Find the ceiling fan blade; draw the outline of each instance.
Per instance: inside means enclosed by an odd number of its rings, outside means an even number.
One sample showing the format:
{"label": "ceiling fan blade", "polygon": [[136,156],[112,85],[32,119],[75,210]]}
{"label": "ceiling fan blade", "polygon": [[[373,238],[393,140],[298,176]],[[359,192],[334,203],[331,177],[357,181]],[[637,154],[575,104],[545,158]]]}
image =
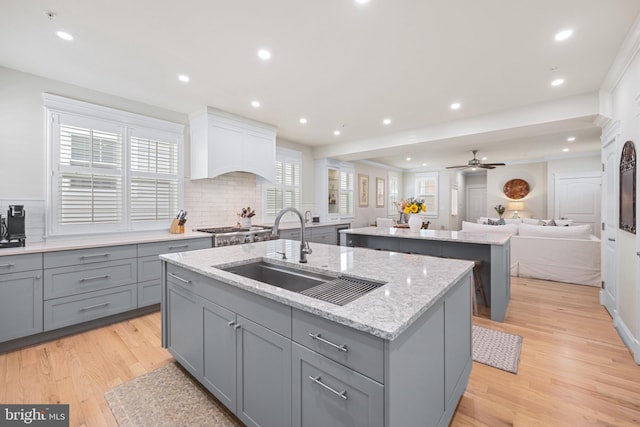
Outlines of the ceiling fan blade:
{"label": "ceiling fan blade", "polygon": [[504,166],[507,164],[503,163],[483,163],[483,165],[498,166]]}
{"label": "ceiling fan blade", "polygon": [[460,165],[456,166],[450,166],[446,167],[447,169],[456,168],[467,168],[470,166],[468,165]]}
{"label": "ceiling fan blade", "polygon": [[480,164],[476,167],[487,169],[496,169],[494,168],[496,167],[491,164]]}

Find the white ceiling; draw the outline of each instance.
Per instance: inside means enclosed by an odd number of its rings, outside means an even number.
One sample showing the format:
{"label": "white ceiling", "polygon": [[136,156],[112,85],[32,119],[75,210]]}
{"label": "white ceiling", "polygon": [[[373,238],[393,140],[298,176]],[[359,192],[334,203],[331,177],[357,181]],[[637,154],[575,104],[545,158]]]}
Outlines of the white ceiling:
{"label": "white ceiling", "polygon": [[[475,147],[491,162],[519,162],[599,151],[599,130],[593,123],[598,114],[597,92],[640,10],[639,0],[548,0],[526,1],[500,0],[371,0],[363,6],[352,0],[108,0],[0,0],[0,65],[188,114],[207,105],[277,126],[279,137],[315,147],[315,154],[351,160],[367,159],[405,169],[466,163]],[[566,28],[574,29],[573,37],[563,42],[556,42],[553,35]],[[257,50],[268,47],[273,56],[267,63],[257,58]],[[59,29],[73,34],[74,42],[64,42],[54,35]],[[189,74],[191,81],[187,85],[176,80],[179,73]],[[551,88],[550,81],[560,76],[566,84]],[[455,100],[463,105],[457,112],[448,108]],[[255,98],[262,104],[258,110],[249,105]],[[52,21],[45,16],[45,9],[57,15]],[[570,134],[578,138],[571,145],[565,141]],[[302,115],[308,119],[306,126],[297,122]],[[391,125],[383,126],[382,118],[391,118]],[[334,129],[341,129],[341,136],[333,136]]]}

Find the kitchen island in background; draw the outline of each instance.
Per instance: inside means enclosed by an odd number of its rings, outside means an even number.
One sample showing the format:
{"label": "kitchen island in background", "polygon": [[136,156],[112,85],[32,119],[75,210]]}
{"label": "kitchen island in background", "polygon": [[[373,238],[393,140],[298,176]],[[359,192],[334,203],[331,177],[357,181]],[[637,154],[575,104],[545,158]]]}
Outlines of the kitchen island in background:
{"label": "kitchen island in background", "polygon": [[[470,306],[471,262],[319,244],[314,245],[307,264],[298,264],[299,241],[275,240],[265,242],[163,255],[162,314],[163,344],[185,368],[247,425],[283,427],[293,425],[370,426],[447,425],[466,386],[471,368],[471,315]],[[381,286],[345,305],[340,306],[244,277],[223,269],[258,261],[306,272],[385,282]]]}
{"label": "kitchen island in background", "polygon": [[349,229],[341,232],[341,244],[350,247],[362,247],[379,250],[436,256],[436,257],[482,261],[481,274],[484,289],[491,312],[491,319],[495,321],[504,321],[510,298],[510,234],[492,233],[473,233],[443,230],[420,230],[416,232],[404,228],[386,227],[364,227],[355,229]]}

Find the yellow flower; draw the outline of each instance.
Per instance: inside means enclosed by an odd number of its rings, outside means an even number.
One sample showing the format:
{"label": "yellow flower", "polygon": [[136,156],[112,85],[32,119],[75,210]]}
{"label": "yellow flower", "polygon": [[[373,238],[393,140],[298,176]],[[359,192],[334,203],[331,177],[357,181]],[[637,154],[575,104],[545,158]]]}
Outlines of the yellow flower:
{"label": "yellow flower", "polygon": [[418,211],[418,206],[415,204],[414,203],[411,207],[411,212],[413,213],[417,213]]}
{"label": "yellow flower", "polygon": [[409,205],[406,205],[404,209],[404,213],[407,214],[408,214],[412,211],[411,210]]}
{"label": "yellow flower", "polygon": [[426,205],[424,204],[422,204],[422,209],[421,209],[424,213],[426,210]]}

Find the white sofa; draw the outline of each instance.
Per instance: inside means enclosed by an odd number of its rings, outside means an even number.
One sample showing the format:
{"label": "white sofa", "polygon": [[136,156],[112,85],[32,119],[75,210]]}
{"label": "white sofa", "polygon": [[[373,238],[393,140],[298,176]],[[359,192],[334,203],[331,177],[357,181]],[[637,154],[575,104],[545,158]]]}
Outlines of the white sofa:
{"label": "white sofa", "polygon": [[600,239],[590,233],[590,225],[554,226],[546,226],[521,223],[512,223],[504,225],[489,225],[467,222],[463,222],[462,231],[478,233],[497,232],[512,234],[511,245],[511,276],[532,278],[571,283],[601,287],[601,268]]}

